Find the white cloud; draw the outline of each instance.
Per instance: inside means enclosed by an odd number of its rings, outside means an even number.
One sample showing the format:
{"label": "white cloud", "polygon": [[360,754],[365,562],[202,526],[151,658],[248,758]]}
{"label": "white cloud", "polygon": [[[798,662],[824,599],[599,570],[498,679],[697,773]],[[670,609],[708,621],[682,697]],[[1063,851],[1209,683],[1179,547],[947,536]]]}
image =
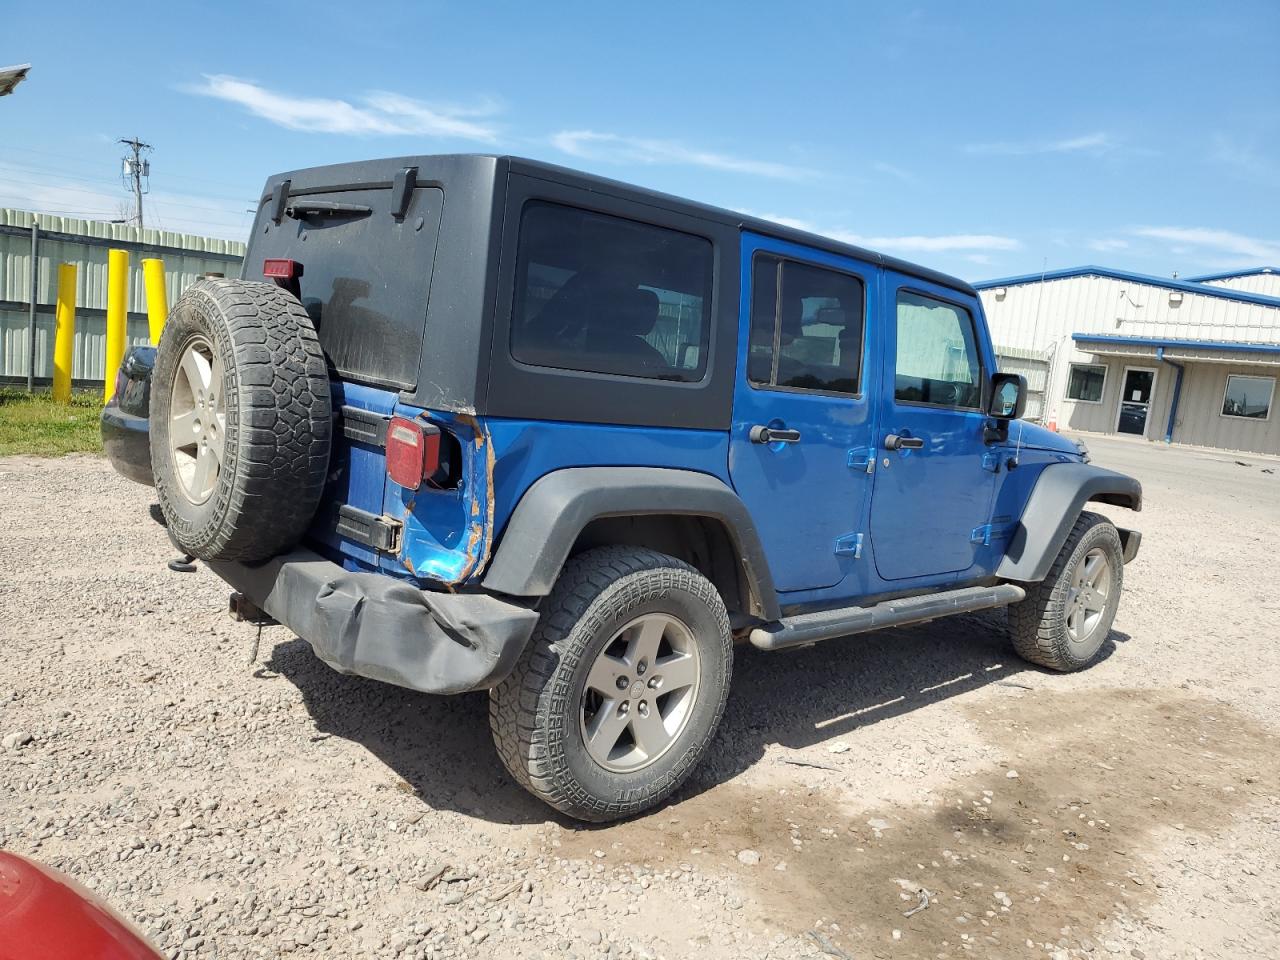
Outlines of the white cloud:
{"label": "white cloud", "polygon": [[683,165],[785,180],[802,180],[815,176],[813,171],[785,164],[712,152],[686,146],[677,142],[625,136],[619,134],[586,130],[568,130],[554,134],[550,142],[559,150],[576,158],[615,163],[631,163],[647,165]]}
{"label": "white cloud", "polygon": [[1007,141],[969,144],[964,148],[967,153],[978,155],[996,155],[1017,156],[1041,154],[1070,153],[1085,153],[1097,155],[1114,150],[1117,145],[1109,133],[1095,132],[1078,136],[1055,140],[1033,141]]}
{"label": "white cloud", "polygon": [[1088,246],[1095,251],[1107,253],[1127,249],[1130,245],[1128,241],[1120,238],[1102,238],[1089,241]]}
{"label": "white cloud", "polygon": [[1280,242],[1252,237],[1226,230],[1202,227],[1145,226],[1129,231],[1135,236],[1164,241],[1187,248],[1212,251],[1219,254],[1250,258],[1256,261],[1270,264],[1280,261]]}
{"label": "white cloud", "polygon": [[270,90],[253,82],[226,75],[205,75],[203,84],[187,88],[191,92],[237,104],[259,117],[291,130],[352,135],[414,135],[491,142],[497,138],[496,128],[475,119],[493,114],[496,108],[491,102],[473,109],[429,104],[394,93],[374,92],[364,95],[361,106],[339,99],[295,96]]}
{"label": "white cloud", "polygon": [[1016,239],[1004,236],[979,234],[921,235],[893,236],[876,236],[864,237],[837,231],[831,235],[837,239],[880,250],[907,253],[933,252],[986,251],[1006,251],[1018,249],[1021,245]]}
{"label": "white cloud", "polygon": [[765,213],[759,217],[782,225],[828,237],[838,241],[879,251],[905,254],[928,253],[966,253],[979,254],[987,252],[1018,250],[1021,245],[1017,239],[998,235],[978,234],[911,235],[893,236],[869,236],[838,228],[824,228],[805,220]]}
{"label": "white cloud", "polygon": [[876,172],[885,174],[896,178],[905,182],[914,182],[916,178],[908,171],[886,162],[880,161],[873,163],[872,168]]}

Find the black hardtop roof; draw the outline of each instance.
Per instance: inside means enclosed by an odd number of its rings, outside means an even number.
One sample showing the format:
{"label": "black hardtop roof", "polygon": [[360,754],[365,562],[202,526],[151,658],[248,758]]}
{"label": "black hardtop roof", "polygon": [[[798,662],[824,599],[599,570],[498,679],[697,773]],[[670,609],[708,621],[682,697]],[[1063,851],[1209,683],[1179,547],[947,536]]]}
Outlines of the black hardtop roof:
{"label": "black hardtop roof", "polygon": [[867,261],[975,296],[974,288],[963,280],[911,262],[778,223],[553,164],[510,155],[463,154],[437,154],[376,159],[315,167],[272,175],[263,191],[263,201],[272,194],[275,184],[287,179],[291,181],[291,192],[323,189],[362,188],[390,184],[396,172],[407,166],[419,166],[419,183],[432,179],[432,170],[443,166],[474,181],[497,176],[503,167],[513,172],[637,202],[728,225]]}

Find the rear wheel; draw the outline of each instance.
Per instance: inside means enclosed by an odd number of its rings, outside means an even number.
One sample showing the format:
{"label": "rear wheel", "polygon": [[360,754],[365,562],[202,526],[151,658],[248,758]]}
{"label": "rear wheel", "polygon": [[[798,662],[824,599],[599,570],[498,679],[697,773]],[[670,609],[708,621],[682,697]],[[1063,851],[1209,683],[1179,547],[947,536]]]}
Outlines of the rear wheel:
{"label": "rear wheel", "polygon": [[1080,515],[1045,580],[1029,589],[1026,599],[1009,607],[1009,626],[1015,650],[1027,661],[1058,671],[1076,671],[1089,665],[1096,657],[1111,628],[1119,602],[1123,580],[1123,550],[1117,530],[1106,518],[1086,511]]}
{"label": "rear wheel", "polygon": [[726,702],[733,658],[728,618],[722,599],[703,575],[679,560],[643,548],[607,547],[585,552],[570,560],[548,599],[531,643],[513,673],[490,694],[491,728],[499,755],[516,780],[545,802],[578,819],[600,822],[632,815],[662,801],[680,785],[704,754],[716,730]]}

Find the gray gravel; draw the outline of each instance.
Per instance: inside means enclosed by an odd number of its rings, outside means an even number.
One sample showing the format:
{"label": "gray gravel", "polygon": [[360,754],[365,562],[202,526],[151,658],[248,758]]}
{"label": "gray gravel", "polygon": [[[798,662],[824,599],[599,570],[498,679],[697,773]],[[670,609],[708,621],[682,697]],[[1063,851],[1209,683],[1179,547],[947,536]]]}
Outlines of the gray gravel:
{"label": "gray gravel", "polygon": [[256,631],[225,617],[226,588],[206,570],[183,576],[164,569],[174,550],[148,514],[152,491],[120,479],[98,458],[0,459],[0,845],[64,869],[129,915],[170,958],[309,956],[598,958],[753,957],[1272,957],[1280,955],[1277,725],[1280,715],[1275,549],[1280,540],[1280,488],[1271,461],[1091,441],[1097,461],[1137,472],[1147,485],[1143,555],[1127,572],[1127,593],[1106,660],[1087,673],[1062,678],[1026,668],[1007,654],[996,614],[965,618],[782,655],[742,650],[722,737],[678,803],[627,825],[585,831],[551,813],[508,781],[489,742],[484,695],[438,699],[331,672],[282,627],[264,629],[258,662],[247,663]]}

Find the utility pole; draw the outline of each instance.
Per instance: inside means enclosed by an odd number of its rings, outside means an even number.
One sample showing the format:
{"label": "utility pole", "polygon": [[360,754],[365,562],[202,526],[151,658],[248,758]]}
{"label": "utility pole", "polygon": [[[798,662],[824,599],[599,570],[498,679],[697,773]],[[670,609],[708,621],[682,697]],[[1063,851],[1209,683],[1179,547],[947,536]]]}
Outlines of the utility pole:
{"label": "utility pole", "polygon": [[131,139],[122,139],[118,141],[130,148],[132,156],[124,157],[122,175],[127,187],[131,187],[135,197],[137,224],[140,229],[144,226],[143,215],[143,178],[147,178],[149,191],[149,161],[143,159],[143,153],[153,150],[151,145],[140,141],[136,136]]}

